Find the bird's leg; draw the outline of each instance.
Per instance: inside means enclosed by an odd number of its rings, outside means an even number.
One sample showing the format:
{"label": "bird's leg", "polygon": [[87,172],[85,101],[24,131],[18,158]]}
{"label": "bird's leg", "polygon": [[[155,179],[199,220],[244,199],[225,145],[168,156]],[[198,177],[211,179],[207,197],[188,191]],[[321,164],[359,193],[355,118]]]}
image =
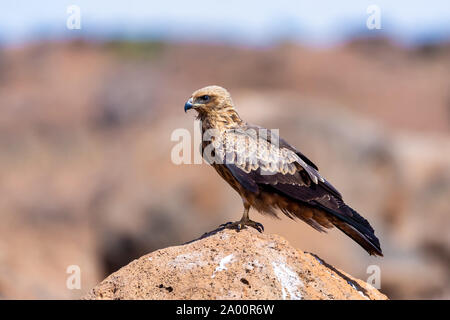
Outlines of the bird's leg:
{"label": "bird's leg", "polygon": [[244,212],[242,217],[239,221],[233,222],[229,222],[222,225],[221,226],[225,228],[235,229],[239,231],[246,228],[246,226],[249,226],[254,228],[260,232],[264,232],[264,226],[260,223],[253,221],[249,219],[249,213],[250,205],[248,202],[244,201]]}
{"label": "bird's leg", "polygon": [[254,228],[260,232],[262,232],[264,231],[264,227],[261,223],[250,220],[249,215],[250,204],[248,204],[245,200],[244,202],[244,212],[242,217],[240,221],[238,221],[240,226],[240,230],[241,228],[245,228],[245,226],[249,226]]}

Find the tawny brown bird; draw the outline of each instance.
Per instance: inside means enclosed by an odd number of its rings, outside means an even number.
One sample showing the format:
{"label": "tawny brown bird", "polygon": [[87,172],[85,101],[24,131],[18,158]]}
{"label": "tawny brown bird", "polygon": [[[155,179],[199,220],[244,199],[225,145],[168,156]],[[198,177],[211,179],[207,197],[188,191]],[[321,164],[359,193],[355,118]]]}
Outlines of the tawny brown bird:
{"label": "tawny brown bird", "polygon": [[343,202],[341,195],[330,183],[319,174],[317,166],[303,154],[273,132],[244,122],[238,114],[228,91],[220,86],[208,86],[194,92],[184,106],[185,111],[193,109],[197,112],[197,117],[200,121],[203,135],[202,154],[205,159],[230,186],[241,196],[244,207],[243,217],[238,221],[225,224],[223,227],[241,229],[250,226],[262,232],[263,225],[249,219],[249,211],[251,206],[261,213],[276,216],[278,209],[290,218],[299,218],[317,230],[322,232],[335,226],[355,241],[371,255],[383,256],[379,241],[368,221]]}

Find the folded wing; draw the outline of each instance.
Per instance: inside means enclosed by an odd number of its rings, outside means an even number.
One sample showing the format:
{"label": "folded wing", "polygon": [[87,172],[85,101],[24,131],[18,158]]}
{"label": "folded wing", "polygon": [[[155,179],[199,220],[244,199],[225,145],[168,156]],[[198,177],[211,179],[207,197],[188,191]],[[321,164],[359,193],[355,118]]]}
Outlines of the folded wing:
{"label": "folded wing", "polygon": [[371,255],[382,255],[379,241],[368,221],[351,208],[345,204],[340,193],[327,181],[319,174],[317,166],[300,152],[269,130],[254,126],[247,125],[236,130],[227,131],[216,144],[216,156],[223,160],[224,165],[238,182],[248,191],[255,193],[266,192],[277,194],[283,196],[289,201],[310,208],[308,217],[304,216],[305,211],[290,209],[296,206],[288,206],[279,208],[288,216],[300,218],[315,228],[321,231],[334,226],[338,228],[359,244]]}

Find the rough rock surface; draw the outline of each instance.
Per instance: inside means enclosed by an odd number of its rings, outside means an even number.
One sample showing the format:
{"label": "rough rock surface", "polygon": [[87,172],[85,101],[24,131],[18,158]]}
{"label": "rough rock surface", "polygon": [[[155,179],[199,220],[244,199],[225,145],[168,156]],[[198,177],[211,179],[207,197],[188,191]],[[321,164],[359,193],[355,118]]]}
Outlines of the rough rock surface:
{"label": "rough rock surface", "polygon": [[259,233],[252,229],[245,229],[238,233],[233,230],[221,230],[185,245],[170,247],[153,252],[134,261],[112,274],[92,290],[84,299],[386,299],[388,298],[370,285],[330,266],[314,254],[303,252],[290,246],[288,242],[279,236]]}

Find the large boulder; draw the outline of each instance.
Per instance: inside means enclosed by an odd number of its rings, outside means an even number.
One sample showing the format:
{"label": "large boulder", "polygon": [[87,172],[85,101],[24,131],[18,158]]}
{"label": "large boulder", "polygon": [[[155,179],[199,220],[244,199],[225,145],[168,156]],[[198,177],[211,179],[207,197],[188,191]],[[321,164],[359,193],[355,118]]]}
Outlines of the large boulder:
{"label": "large boulder", "polygon": [[252,229],[245,229],[239,232],[225,229],[206,234],[202,238],[183,245],[170,247],[153,252],[133,261],[108,277],[86,295],[84,299],[365,299],[369,300],[387,299],[387,297],[370,285],[347,274],[331,266],[315,255],[295,249],[284,239],[276,235],[262,234]]}

